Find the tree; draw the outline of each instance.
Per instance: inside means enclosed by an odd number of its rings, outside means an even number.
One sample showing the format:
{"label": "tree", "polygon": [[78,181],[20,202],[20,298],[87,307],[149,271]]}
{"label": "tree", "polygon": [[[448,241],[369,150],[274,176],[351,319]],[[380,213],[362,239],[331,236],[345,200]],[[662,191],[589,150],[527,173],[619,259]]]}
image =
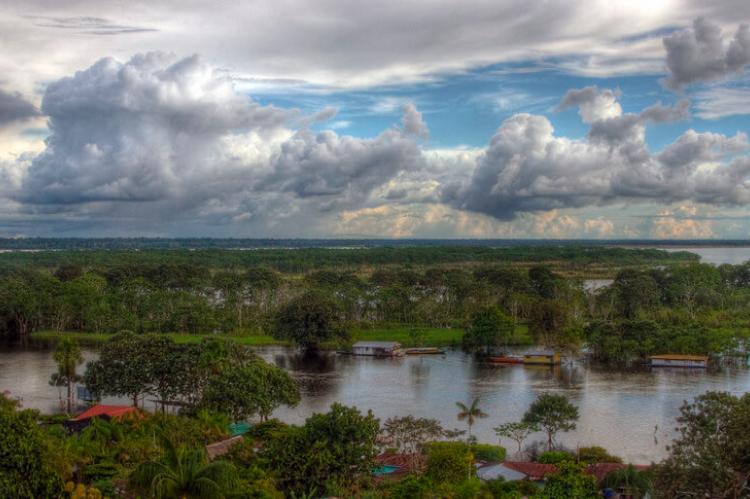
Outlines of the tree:
{"label": "tree", "polygon": [[654,485],[657,497],[687,497],[688,493],[695,497],[730,498],[740,497],[741,490],[746,492],[742,482],[750,472],[750,461],[747,454],[750,449],[750,434],[747,430],[750,426],[750,394],[745,394],[741,398],[725,392],[707,392],[690,403],[685,403],[680,410],[680,415],[677,419],[679,436],[672,443],[669,456],[657,466],[654,478]]}
{"label": "tree", "polygon": [[619,312],[627,319],[634,319],[641,310],[648,310],[658,305],[660,298],[660,293],[658,285],[653,277],[646,273],[631,269],[627,269],[619,272],[614,280],[613,287],[617,300]]}
{"label": "tree", "polygon": [[370,475],[376,450],[376,439],[379,432],[379,421],[370,413],[363,415],[356,409],[333,403],[329,412],[324,414],[315,414],[307,419],[304,426],[291,426],[274,435],[263,449],[263,455],[276,472],[279,485],[288,494],[308,493],[316,489],[320,496],[331,484],[349,484],[357,475]]}
{"label": "tree", "polygon": [[556,465],[559,471],[546,477],[545,485],[542,490],[536,497],[547,499],[571,498],[582,499],[596,499],[600,498],[596,481],[594,476],[586,473],[583,465],[568,461],[564,461]]}
{"label": "tree", "polygon": [[463,338],[463,345],[466,350],[475,351],[482,349],[487,355],[491,348],[507,343],[512,337],[514,328],[512,320],[496,307],[484,307],[477,311],[473,316],[470,325],[465,332]]}
{"label": "tree", "polygon": [[512,422],[506,423],[495,428],[494,429],[498,437],[511,439],[517,443],[517,455],[521,456],[523,441],[532,433],[539,431],[538,425],[531,423],[520,421],[522,422]]}
{"label": "tree", "polygon": [[297,385],[287,372],[258,359],[243,366],[225,370],[209,379],[204,395],[202,405],[214,411],[229,413],[235,421],[247,419],[255,414],[259,414],[264,422],[278,406],[283,405],[296,406],[300,398]]}
{"label": "tree", "polygon": [[481,410],[479,406],[479,399],[477,398],[472,401],[470,407],[460,402],[456,402],[456,406],[459,408],[459,412],[457,416],[458,420],[462,421],[466,420],[468,427],[468,440],[470,441],[472,437],[471,430],[477,418],[486,418],[488,415]]}
{"label": "tree", "polygon": [[395,447],[401,452],[410,456],[411,471],[415,471],[418,467],[418,459],[422,446],[427,442],[439,439],[445,436],[447,433],[436,419],[417,418],[410,415],[403,417],[387,419],[383,425],[382,433],[388,443],[389,447]]}
{"label": "tree", "polygon": [[632,465],[627,466],[609,472],[602,481],[602,486],[608,488],[615,490],[622,490],[625,496],[635,499],[641,499],[651,494],[653,490],[653,486],[651,478],[648,473],[639,471]]}
{"label": "tree", "polygon": [[548,450],[552,450],[555,435],[561,431],[567,432],[575,429],[579,414],[578,408],[570,402],[566,396],[546,393],[540,395],[531,405],[523,417],[523,422],[538,426],[546,432],[548,437]]}
{"label": "tree", "polygon": [[559,345],[565,342],[565,338],[563,338],[563,333],[568,321],[568,312],[562,304],[555,300],[544,300],[533,305],[529,318],[529,328],[536,341],[551,346]]}
{"label": "tree", "polygon": [[427,465],[426,476],[435,483],[448,483],[457,484],[462,482],[471,477],[474,470],[474,457],[469,446],[463,442],[432,442],[427,447]]}
{"label": "tree", "polygon": [[558,278],[548,267],[540,266],[535,266],[530,268],[528,273],[531,286],[534,292],[540,297],[544,299],[551,299],[555,297],[556,287]]}
{"label": "tree", "polygon": [[150,362],[143,362],[149,358],[143,347],[143,343],[139,337],[130,332],[122,332],[109,339],[102,349],[99,359],[87,364],[84,380],[89,391],[98,396],[107,395],[126,396],[133,401],[133,406],[137,406],[140,395],[148,391],[152,381],[152,366]]}
{"label": "tree", "polygon": [[338,306],[332,300],[318,293],[308,292],[300,297],[293,299],[281,308],[274,317],[271,331],[274,338],[288,341],[308,349],[316,349],[323,341],[347,339],[348,335],[340,323]]}
{"label": "tree", "polygon": [[50,383],[55,386],[66,386],[67,394],[67,413],[70,414],[72,410],[73,398],[72,386],[81,378],[76,372],[77,366],[83,362],[83,358],[80,347],[77,342],[69,338],[63,338],[57,345],[53,353],[53,358],[58,366],[58,372],[51,376]]}
{"label": "tree", "polygon": [[8,498],[31,499],[53,497],[59,497],[63,490],[62,480],[50,467],[46,458],[44,436],[36,420],[36,413],[30,410],[18,411],[1,395],[3,402],[0,406],[0,497]]}
{"label": "tree", "polygon": [[189,450],[183,447],[177,447],[168,438],[162,438],[162,444],[163,454],[161,459],[145,462],[136,469],[131,478],[132,483],[141,487],[147,487],[152,497],[156,499],[187,498],[205,499],[224,498],[226,493],[230,492],[237,487],[239,480],[237,470],[231,463],[219,460],[209,463],[207,457],[205,449]]}

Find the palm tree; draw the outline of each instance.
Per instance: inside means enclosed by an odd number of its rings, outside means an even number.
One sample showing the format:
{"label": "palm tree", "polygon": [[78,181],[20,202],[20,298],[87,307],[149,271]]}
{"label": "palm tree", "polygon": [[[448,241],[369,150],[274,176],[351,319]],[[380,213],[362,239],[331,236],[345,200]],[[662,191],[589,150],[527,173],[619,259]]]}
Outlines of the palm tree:
{"label": "palm tree", "polygon": [[652,491],[652,482],[648,473],[640,472],[630,463],[627,467],[623,467],[612,471],[607,474],[602,482],[602,486],[615,490],[622,489],[624,493],[637,499],[645,497],[648,493]]}
{"label": "palm tree", "polygon": [[132,482],[138,486],[150,488],[151,496],[155,499],[170,499],[174,498],[187,499],[220,499],[224,497],[224,493],[232,490],[236,487],[239,480],[237,471],[233,464],[226,461],[219,461],[209,462],[204,448],[192,450],[182,447],[177,447],[168,439],[162,437],[162,447],[164,452],[162,459],[143,463],[136,469],[131,478]]}
{"label": "palm tree", "polygon": [[57,386],[67,386],[67,413],[70,414],[72,409],[73,399],[72,386],[81,378],[76,373],[76,369],[83,361],[81,350],[77,342],[69,338],[65,338],[56,346],[53,357],[58,367],[58,372],[51,375],[50,384]]}
{"label": "palm tree", "polygon": [[460,411],[457,416],[459,421],[463,421],[466,420],[468,427],[468,440],[471,440],[471,433],[472,427],[477,418],[484,418],[489,416],[479,408],[479,398],[475,398],[469,407],[460,402],[455,402]]}

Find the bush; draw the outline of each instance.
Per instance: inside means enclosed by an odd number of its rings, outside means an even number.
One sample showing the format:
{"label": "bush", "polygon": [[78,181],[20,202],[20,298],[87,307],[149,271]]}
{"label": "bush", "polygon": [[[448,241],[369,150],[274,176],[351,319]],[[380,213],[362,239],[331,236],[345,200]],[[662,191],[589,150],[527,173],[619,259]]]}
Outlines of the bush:
{"label": "bush", "polygon": [[590,447],[581,447],[578,451],[578,461],[588,464],[599,463],[621,463],[624,461],[619,457],[609,454],[607,450],[599,446],[592,446]]}
{"label": "bush", "polygon": [[477,460],[501,462],[505,460],[506,454],[506,449],[500,445],[482,444],[473,444],[471,447],[471,451]]}
{"label": "bush", "polygon": [[501,478],[495,480],[491,480],[484,483],[484,489],[492,498],[499,499],[519,499],[523,497],[533,497],[540,489],[532,482],[526,480],[516,481],[506,481]]}
{"label": "bush", "polygon": [[287,424],[280,421],[280,420],[273,418],[275,419],[269,419],[253,426],[246,435],[264,441],[273,437],[274,435],[284,431],[288,426]]}
{"label": "bush", "polygon": [[562,462],[574,461],[575,457],[569,453],[564,451],[548,451],[541,454],[538,459],[538,462],[544,464],[558,464]]}
{"label": "bush", "polygon": [[461,442],[432,442],[426,445],[427,459],[427,469],[425,474],[428,478],[436,483],[460,483],[474,475],[474,457],[469,446],[465,443]]}

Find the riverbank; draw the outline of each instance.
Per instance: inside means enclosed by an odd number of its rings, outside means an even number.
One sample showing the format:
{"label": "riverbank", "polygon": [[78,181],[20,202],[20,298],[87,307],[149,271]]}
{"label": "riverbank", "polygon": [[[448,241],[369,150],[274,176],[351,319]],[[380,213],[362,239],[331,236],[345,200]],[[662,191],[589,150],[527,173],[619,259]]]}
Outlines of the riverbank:
{"label": "riverbank", "polygon": [[[457,328],[418,328],[421,338],[418,345],[412,340],[410,327],[391,328],[352,329],[352,341],[397,341],[406,346],[447,347],[460,345],[464,330]],[[224,334],[208,334],[204,335],[180,333],[164,333],[177,343],[184,344],[200,342],[202,338],[209,336],[213,338],[229,339],[248,346],[287,346],[287,342],[278,340],[269,335],[247,334],[228,335]],[[71,338],[83,344],[99,344],[109,339],[113,334],[103,333],[38,331],[31,334],[32,340],[43,342],[53,342],[65,337]],[[515,346],[528,345],[533,344],[526,325],[517,325],[511,344]]]}

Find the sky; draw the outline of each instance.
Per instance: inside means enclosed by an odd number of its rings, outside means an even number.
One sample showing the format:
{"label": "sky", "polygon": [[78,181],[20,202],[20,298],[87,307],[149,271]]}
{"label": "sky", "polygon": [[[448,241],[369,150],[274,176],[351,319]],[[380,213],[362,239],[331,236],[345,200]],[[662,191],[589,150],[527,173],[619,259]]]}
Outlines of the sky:
{"label": "sky", "polygon": [[438,1],[383,0],[373,4],[343,0],[206,1],[0,0],[0,237],[198,237],[435,238],[750,239],[750,3],[746,0],[563,1],[491,0]]}

